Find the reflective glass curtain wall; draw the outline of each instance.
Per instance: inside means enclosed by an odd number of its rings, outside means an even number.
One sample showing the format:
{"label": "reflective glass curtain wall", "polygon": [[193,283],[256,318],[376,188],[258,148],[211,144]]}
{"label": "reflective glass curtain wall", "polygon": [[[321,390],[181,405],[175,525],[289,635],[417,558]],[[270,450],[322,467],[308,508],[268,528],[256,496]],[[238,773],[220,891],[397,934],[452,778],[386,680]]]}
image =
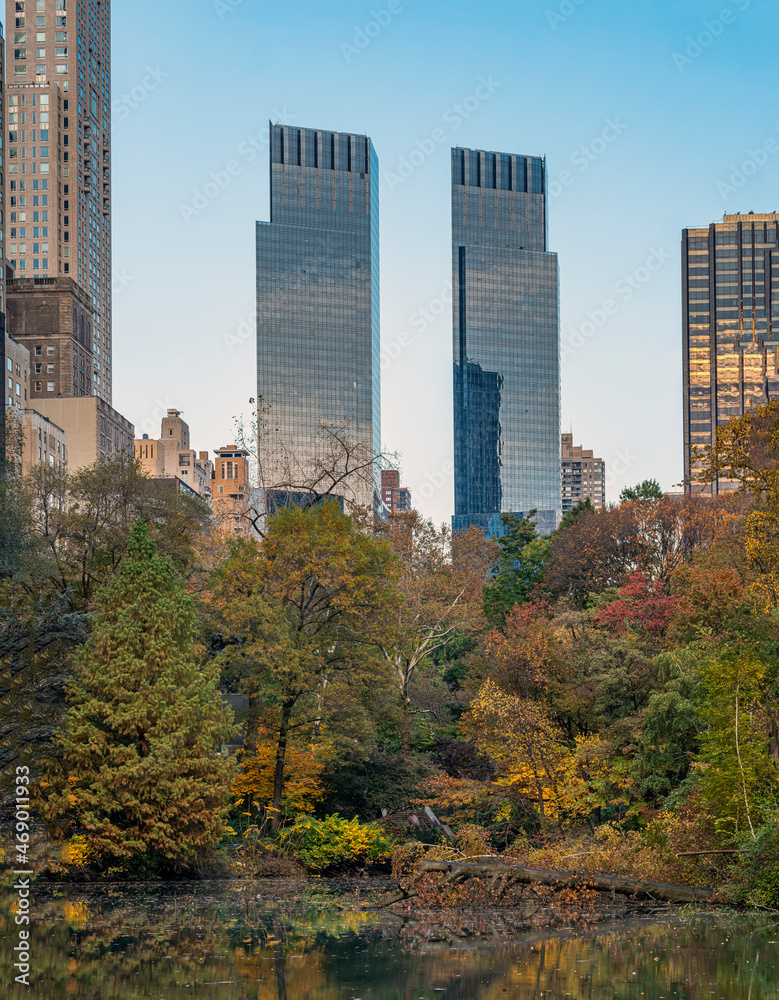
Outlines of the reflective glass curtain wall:
{"label": "reflective glass curtain wall", "polygon": [[684,450],[685,476],[688,491],[712,494],[737,488],[737,483],[723,478],[708,486],[692,483],[701,463],[695,456],[695,449],[713,444],[716,428],[735,416],[741,416],[753,405],[761,405],[779,396],[779,214],[752,214],[748,215],[725,215],[723,221],[704,228],[683,230],[682,245],[684,396]]}
{"label": "reflective glass curtain wall", "polygon": [[452,185],[454,360],[455,504],[454,531],[463,531],[476,524],[491,534],[501,533],[500,513],[526,513],[536,508],[539,530],[547,533],[555,528],[561,518],[561,490],[559,277],[557,255],[547,250],[546,166],[544,159],[459,148],[452,150]]}
{"label": "reflective glass curtain wall", "polygon": [[[306,483],[316,462],[322,458],[321,424],[346,429],[350,438],[373,456],[381,449],[380,404],[379,248],[378,159],[369,137],[271,124],[271,222],[257,224],[257,390],[266,414],[260,439],[261,486],[275,486],[291,478],[298,484]],[[352,484],[357,502],[372,504],[372,490],[364,482]]]}

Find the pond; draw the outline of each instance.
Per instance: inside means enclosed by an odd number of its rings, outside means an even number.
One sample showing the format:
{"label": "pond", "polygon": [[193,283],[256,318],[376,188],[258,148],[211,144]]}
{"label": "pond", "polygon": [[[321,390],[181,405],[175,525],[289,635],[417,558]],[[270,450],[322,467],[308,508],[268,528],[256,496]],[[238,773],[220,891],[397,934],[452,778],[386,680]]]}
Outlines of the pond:
{"label": "pond", "polygon": [[35,887],[32,900],[31,987],[14,986],[12,948],[17,939],[8,896],[0,908],[4,945],[0,962],[0,996],[40,996],[52,1000],[108,1000],[206,998],[213,1000],[498,1000],[505,998],[673,1000],[772,1000],[779,997],[779,927],[776,917],[683,912],[569,930],[528,930],[512,920],[509,911],[424,912],[401,916],[364,905],[386,886],[366,880],[316,880],[289,883],[243,882]]}

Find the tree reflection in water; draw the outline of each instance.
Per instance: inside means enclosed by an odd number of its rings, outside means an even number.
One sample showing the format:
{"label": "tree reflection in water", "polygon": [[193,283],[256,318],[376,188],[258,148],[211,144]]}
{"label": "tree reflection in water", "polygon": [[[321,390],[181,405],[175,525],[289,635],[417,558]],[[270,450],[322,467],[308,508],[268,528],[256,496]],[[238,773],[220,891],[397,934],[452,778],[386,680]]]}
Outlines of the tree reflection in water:
{"label": "tree reflection in water", "polygon": [[[556,997],[629,1000],[711,1000],[772,1000],[779,997],[779,930],[770,918],[739,916],[674,917],[662,924],[629,923],[556,933],[527,930],[509,911],[419,913],[410,920],[345,904],[318,879],[315,891],[301,884],[268,901],[255,898],[264,883],[101,887],[90,890],[63,887],[36,891],[32,954],[37,981],[30,993],[56,1000],[131,1000],[136,997],[175,1000],[196,996],[219,1000],[414,1000],[446,997],[450,1000]],[[8,995],[14,976],[11,947],[5,946],[0,957],[0,995]],[[10,897],[0,900],[0,930],[6,944],[15,938]]]}

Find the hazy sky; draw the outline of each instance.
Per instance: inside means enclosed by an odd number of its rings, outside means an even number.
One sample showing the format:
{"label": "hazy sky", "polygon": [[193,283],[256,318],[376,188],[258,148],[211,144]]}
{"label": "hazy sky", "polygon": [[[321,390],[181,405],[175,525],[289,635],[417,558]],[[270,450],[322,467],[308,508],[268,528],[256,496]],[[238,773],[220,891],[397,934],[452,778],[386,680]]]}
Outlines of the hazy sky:
{"label": "hazy sky", "polygon": [[249,413],[255,385],[255,219],[269,219],[267,120],[370,134],[380,158],[384,445],[402,454],[403,477],[423,512],[441,522],[453,511],[451,367],[450,146],[457,145],[547,156],[550,185],[550,249],[559,252],[562,302],[563,428],[607,462],[612,500],[624,484],[655,476],[668,489],[682,476],[680,265],[680,229],[720,220],[724,212],[779,210],[779,141],[779,111],[775,46],[779,8],[774,0],[513,0],[478,4],[449,0],[343,0],[338,3],[242,0],[113,0],[114,405],[144,431],[157,435],[160,415],[168,405],[181,408],[192,429],[193,448],[210,451],[231,441],[234,415]]}

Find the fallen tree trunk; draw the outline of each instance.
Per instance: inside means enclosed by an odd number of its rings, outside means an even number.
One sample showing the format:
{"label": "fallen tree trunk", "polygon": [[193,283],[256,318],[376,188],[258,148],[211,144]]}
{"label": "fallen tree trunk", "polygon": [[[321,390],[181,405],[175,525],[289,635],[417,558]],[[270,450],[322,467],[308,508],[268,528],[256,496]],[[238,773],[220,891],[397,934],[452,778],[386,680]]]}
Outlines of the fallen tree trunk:
{"label": "fallen tree trunk", "polygon": [[442,884],[470,878],[488,878],[492,889],[499,880],[502,884],[498,895],[502,894],[512,883],[547,885],[556,888],[589,888],[604,892],[657,901],[685,903],[711,901],[715,894],[715,889],[631,879],[589,872],[544,870],[511,865],[496,857],[484,857],[471,862],[421,860],[417,867],[417,874],[407,888],[401,888],[398,896],[386,901],[383,905],[390,905],[418,895],[410,889],[427,873],[440,873],[447,875]]}

